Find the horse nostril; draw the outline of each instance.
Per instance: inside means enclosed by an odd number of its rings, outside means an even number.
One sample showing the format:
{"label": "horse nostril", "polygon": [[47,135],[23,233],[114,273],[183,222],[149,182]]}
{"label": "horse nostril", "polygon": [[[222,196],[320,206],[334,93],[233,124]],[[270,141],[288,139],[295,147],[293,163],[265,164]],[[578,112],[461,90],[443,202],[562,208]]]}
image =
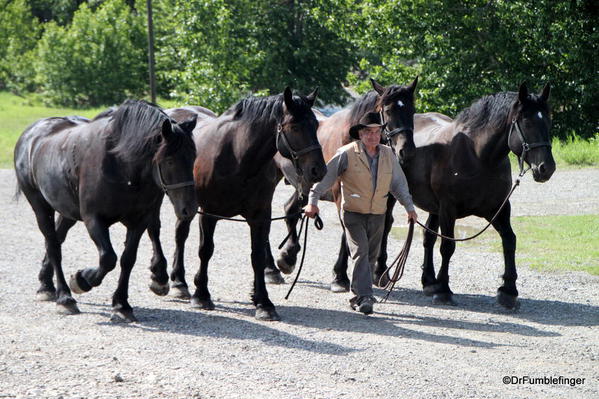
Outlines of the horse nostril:
{"label": "horse nostril", "polygon": [[538,169],[540,173],[541,174],[545,174],[546,170],[545,164],[543,163],[541,163],[538,167]]}

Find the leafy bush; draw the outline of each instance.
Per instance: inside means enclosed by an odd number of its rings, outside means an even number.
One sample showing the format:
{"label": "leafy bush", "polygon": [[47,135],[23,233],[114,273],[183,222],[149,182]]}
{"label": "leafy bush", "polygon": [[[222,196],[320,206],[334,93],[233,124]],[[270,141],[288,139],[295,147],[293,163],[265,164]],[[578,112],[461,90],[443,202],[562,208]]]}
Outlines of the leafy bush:
{"label": "leafy bush", "polygon": [[147,75],[146,40],[143,16],[133,13],[123,0],[107,0],[94,12],[84,3],[75,14],[71,25],[63,27],[53,22],[46,24],[46,29],[38,45],[38,60],[36,64],[37,80],[47,98],[54,104],[73,106],[85,106],[117,103],[130,96],[138,97],[142,96],[147,85]]}

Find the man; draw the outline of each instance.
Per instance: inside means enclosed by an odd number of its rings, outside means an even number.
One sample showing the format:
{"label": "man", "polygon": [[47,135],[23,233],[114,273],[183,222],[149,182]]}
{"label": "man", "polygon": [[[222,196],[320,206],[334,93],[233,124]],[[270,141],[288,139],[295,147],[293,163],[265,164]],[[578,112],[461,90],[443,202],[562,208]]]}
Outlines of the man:
{"label": "man", "polygon": [[311,218],[319,213],[318,201],[323,194],[328,191],[339,177],[341,183],[342,205],[342,219],[346,234],[347,242],[354,265],[351,285],[351,289],[355,296],[350,301],[351,307],[365,314],[372,314],[375,301],[372,286],[372,269],[379,253],[382,238],[388,193],[392,194],[405,208],[408,213],[408,219],[416,221],[417,217],[404,173],[390,147],[380,144],[381,135],[385,127],[378,113],[368,113],[354,126],[350,127],[350,136],[357,140],[340,148],[336,154],[327,164],[327,173],[323,179],[312,188],[305,214]]}

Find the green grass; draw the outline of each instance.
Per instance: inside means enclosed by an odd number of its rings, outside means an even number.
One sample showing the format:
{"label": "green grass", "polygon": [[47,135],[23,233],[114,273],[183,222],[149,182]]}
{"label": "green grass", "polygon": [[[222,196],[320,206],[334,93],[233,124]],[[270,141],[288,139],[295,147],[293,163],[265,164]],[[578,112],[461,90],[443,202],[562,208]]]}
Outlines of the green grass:
{"label": "green grass", "polygon": [[[578,215],[574,216],[538,216],[512,217],[512,226],[517,236],[517,249],[516,254],[517,264],[529,266],[534,269],[545,271],[583,271],[595,275],[599,275],[599,215]],[[492,228],[474,240],[457,244],[471,248],[488,248],[496,252],[502,253],[501,240],[496,232]],[[479,231],[479,228],[456,226],[456,236],[461,237],[469,236]],[[394,230],[395,237],[404,240],[407,231],[404,227]]]}
{"label": "green grass", "polygon": [[555,158],[558,165],[563,164],[577,166],[590,166],[599,167],[599,133],[597,133],[594,138],[586,140],[576,137],[571,137],[564,141],[554,139],[552,143],[552,150]]}
{"label": "green grass", "polygon": [[[106,109],[108,107],[103,107],[84,109],[58,108],[53,108],[43,105],[42,101],[34,95],[30,95],[26,97],[20,97],[10,93],[0,91],[0,168],[13,168],[13,152],[15,144],[18,138],[28,125],[42,118],[56,116],[61,116],[78,115],[91,118]],[[167,100],[159,100],[160,105],[166,108],[173,107],[177,104],[173,101]]]}

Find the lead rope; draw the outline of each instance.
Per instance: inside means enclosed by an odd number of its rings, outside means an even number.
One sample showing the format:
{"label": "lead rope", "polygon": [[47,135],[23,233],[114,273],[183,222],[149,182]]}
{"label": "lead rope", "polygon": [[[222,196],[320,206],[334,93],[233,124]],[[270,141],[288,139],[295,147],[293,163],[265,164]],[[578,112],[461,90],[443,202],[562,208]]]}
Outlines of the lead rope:
{"label": "lead rope", "polygon": [[[285,297],[286,301],[288,299],[299,278],[301,272],[303,267],[307,245],[308,229],[309,223],[304,223],[308,217],[307,215],[304,215],[301,220],[298,236],[301,238],[302,230],[305,226],[304,235],[304,240],[303,244],[302,255],[299,268],[294,280],[292,284]],[[324,226],[322,220],[318,214],[315,217],[314,224],[317,230],[322,230]],[[281,245],[282,246],[289,236],[289,234]]]}
{"label": "lead rope", "polygon": [[[294,280],[285,298],[287,300],[289,297],[298,280],[303,267],[307,245],[308,229],[309,223],[304,223],[309,216],[305,215],[302,216],[298,236],[301,237],[302,229],[304,229],[304,240],[302,254],[299,268]],[[235,222],[247,222],[247,220],[242,218],[236,218],[226,217],[197,210],[199,211],[197,213],[202,215]],[[314,225],[317,230],[322,230],[324,226],[323,221],[317,213],[314,220]],[[301,215],[305,211],[301,210],[299,212],[289,215],[269,219],[272,221],[287,219]],[[281,243],[279,249],[284,245],[291,235],[291,230],[289,233]]]}
{"label": "lead rope", "polygon": [[[414,228],[414,221],[410,219],[409,223],[408,234],[401,251],[391,264],[385,271],[379,280],[379,286],[382,286],[383,277],[387,276],[388,280],[383,289],[388,291],[381,301],[382,302],[386,302],[396,283],[402,278],[412,241]],[[397,266],[392,277],[388,274],[394,266]]]}

